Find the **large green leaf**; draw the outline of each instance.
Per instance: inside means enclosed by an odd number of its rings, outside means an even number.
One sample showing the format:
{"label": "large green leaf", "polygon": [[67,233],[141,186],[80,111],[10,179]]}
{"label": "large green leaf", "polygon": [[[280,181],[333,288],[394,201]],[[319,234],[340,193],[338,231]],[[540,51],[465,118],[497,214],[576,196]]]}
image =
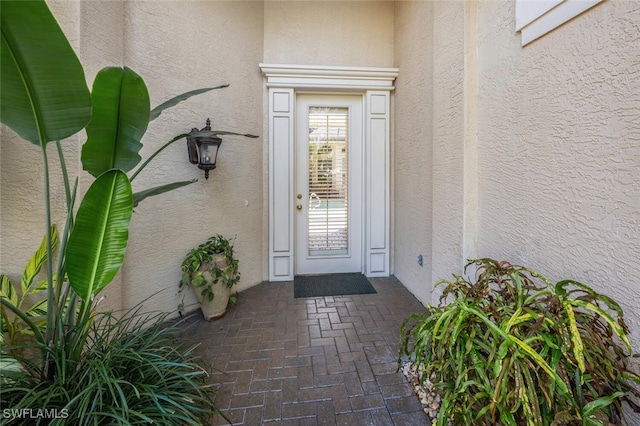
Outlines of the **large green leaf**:
{"label": "large green leaf", "polygon": [[176,96],[156,107],[151,111],[150,121],[155,119],[165,110],[174,106],[183,101],[188,99],[193,96],[208,92],[209,91],[229,87],[229,84],[225,84],[216,87],[210,88],[197,89],[192,91],[187,92]]}
{"label": "large green leaf", "polygon": [[98,293],[112,280],[122,265],[128,241],[128,229],[133,210],[133,200],[130,180],[122,170],[110,170],[99,177],[89,188],[79,208],[73,230],[69,238],[66,254],[66,266],[69,279],[73,290],[86,301],[89,297]]}
{"label": "large green leaf", "polygon": [[86,126],[91,114],[91,101],[82,66],[63,33],[44,1],[8,1],[4,0],[0,2],[1,18],[1,82],[0,109],[1,121],[11,128],[23,138],[37,145],[71,136]]}
{"label": "large green leaf", "polygon": [[196,179],[186,181],[180,181],[158,186],[145,190],[137,192],[133,194],[134,203],[134,207],[137,207],[140,202],[148,197],[161,194],[193,183],[198,181]]}
{"label": "large green leaf", "polygon": [[143,79],[129,68],[107,67],[99,72],[94,81],[92,93],[92,116],[87,128],[87,142],[83,145],[82,154],[83,168],[96,177],[111,169],[132,170],[142,159],[138,153],[142,146],[140,142],[148,126],[150,113],[150,104],[148,92]]}

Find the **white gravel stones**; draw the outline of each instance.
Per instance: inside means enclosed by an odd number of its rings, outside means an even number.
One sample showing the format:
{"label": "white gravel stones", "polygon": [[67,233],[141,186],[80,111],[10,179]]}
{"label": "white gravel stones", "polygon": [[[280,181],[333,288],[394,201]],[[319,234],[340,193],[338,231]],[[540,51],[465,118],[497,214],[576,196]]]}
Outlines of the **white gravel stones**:
{"label": "white gravel stones", "polygon": [[422,372],[418,370],[413,362],[409,361],[403,361],[401,369],[417,396],[421,403],[424,411],[428,416],[432,424],[436,423],[438,416],[440,407],[441,397],[431,381],[428,379],[423,382],[425,383],[420,383],[420,379]]}

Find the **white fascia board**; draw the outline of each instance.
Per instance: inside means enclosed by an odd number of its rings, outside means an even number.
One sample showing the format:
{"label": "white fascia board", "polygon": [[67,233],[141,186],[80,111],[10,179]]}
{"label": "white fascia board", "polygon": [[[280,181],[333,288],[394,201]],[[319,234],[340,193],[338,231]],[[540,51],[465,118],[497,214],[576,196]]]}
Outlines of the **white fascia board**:
{"label": "white fascia board", "polygon": [[521,45],[524,46],[539,38],[544,35],[604,0],[565,0],[552,9],[521,29]]}
{"label": "white fascia board", "polygon": [[358,67],[324,66],[293,65],[281,64],[267,64],[261,63],[259,65],[263,74],[267,79],[266,83],[267,87],[310,88],[319,89],[368,90],[394,90],[393,82],[398,75],[398,68]]}
{"label": "white fascia board", "polygon": [[565,0],[518,0],[515,5],[516,21],[516,32],[521,31],[524,27],[537,19],[564,1]]}

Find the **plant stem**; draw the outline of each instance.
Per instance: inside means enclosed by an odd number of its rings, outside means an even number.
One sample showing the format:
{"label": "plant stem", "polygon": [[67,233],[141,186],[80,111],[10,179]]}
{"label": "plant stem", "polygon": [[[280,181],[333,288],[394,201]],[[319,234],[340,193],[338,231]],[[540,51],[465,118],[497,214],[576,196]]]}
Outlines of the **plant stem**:
{"label": "plant stem", "polygon": [[133,174],[130,178],[131,183],[139,173],[162,151],[175,142],[184,138],[189,134],[185,133],[177,136],[165,144],[152,154]]}
{"label": "plant stem", "polygon": [[64,155],[60,141],[56,141],[56,145],[58,154],[60,161],[62,174],[64,182],[66,198],[67,208],[70,209],[71,195],[68,174],[64,157]]}
{"label": "plant stem", "polygon": [[[39,342],[44,342],[44,339],[39,329],[24,312],[17,307],[13,305],[7,300],[4,298],[0,298],[0,303],[6,307],[14,313],[18,317],[25,322],[34,333],[35,338]],[[13,335],[12,338],[13,341]]]}
{"label": "plant stem", "polygon": [[57,278],[60,285],[57,286],[55,298],[58,304],[60,310],[62,310],[64,305],[64,299],[61,300],[60,295],[65,279],[66,272],[65,267],[66,267],[65,260],[66,247],[70,233],[73,227],[73,206],[74,206],[77,193],[78,179],[76,178],[74,183],[74,187],[67,204],[67,216],[65,226],[60,237],[59,254],[57,272]]}
{"label": "plant stem", "polygon": [[[45,340],[40,342],[47,347],[52,340],[55,323],[57,305],[54,300],[53,260],[52,245],[51,220],[51,207],[50,186],[49,167],[47,153],[47,145],[44,137],[41,133],[40,143],[43,159],[44,185],[45,195],[45,214],[47,261],[47,318]],[[52,374],[50,367],[49,351],[43,350],[44,368],[43,372],[45,377],[49,379]]]}

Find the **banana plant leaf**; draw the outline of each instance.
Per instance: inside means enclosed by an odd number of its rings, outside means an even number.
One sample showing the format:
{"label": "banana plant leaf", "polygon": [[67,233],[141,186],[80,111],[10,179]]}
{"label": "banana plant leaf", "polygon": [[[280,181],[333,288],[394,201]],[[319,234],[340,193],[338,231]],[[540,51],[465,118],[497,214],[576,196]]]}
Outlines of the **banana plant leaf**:
{"label": "banana plant leaf", "polygon": [[186,181],[181,181],[163,185],[137,192],[133,194],[133,208],[137,207],[139,203],[148,197],[161,194],[193,183],[198,181],[196,179]]}
{"label": "banana plant leaf", "polygon": [[133,209],[133,199],[130,180],[122,170],[110,170],[98,177],[88,190],[79,208],[73,230],[69,238],[66,254],[67,273],[73,290],[85,301],[97,294],[110,282],[122,266],[128,240],[128,231]]}
{"label": "banana plant leaf", "polygon": [[147,88],[142,78],[129,68],[108,67],[101,70],[95,78],[92,91],[92,117],[86,129],[88,138],[82,149],[81,157],[84,170],[97,177],[108,170],[116,168],[125,171],[130,171],[142,160],[138,153],[142,147],[141,140],[148,126],[150,111],[150,103]]}
{"label": "banana plant leaf", "polygon": [[82,66],[62,31],[44,1],[2,1],[0,3],[1,18],[0,79],[1,88],[0,101],[1,121],[12,129],[25,140],[37,145],[43,145],[50,141],[60,140],[69,137],[85,127],[91,116],[91,101]]}
{"label": "banana plant leaf", "polygon": [[150,119],[149,121],[155,120],[165,110],[174,106],[183,101],[188,99],[193,96],[208,92],[209,91],[229,87],[229,83],[215,87],[198,89],[181,94],[174,97],[168,100],[156,107],[151,111]]}

